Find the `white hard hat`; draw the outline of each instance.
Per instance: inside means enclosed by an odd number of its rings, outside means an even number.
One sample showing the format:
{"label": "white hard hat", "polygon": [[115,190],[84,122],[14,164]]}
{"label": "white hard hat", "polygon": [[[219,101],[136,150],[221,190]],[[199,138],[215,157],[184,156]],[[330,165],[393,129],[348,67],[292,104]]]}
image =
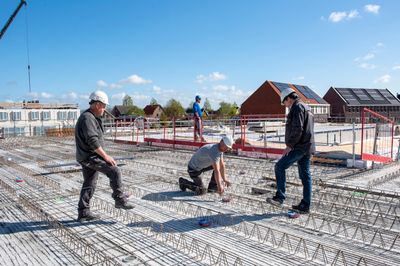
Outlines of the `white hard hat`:
{"label": "white hard hat", "polygon": [[283,104],[284,99],[292,93],[294,93],[296,92],[292,89],[288,87],[289,88],[287,88],[282,91],[280,96],[281,104]]}
{"label": "white hard hat", "polygon": [[98,90],[99,91],[96,91],[92,93],[91,94],[89,98],[92,101],[97,101],[102,102],[102,103],[107,105],[109,104],[108,99],[108,97],[106,93],[102,91]]}
{"label": "white hard hat", "polygon": [[231,149],[233,144],[233,140],[231,136],[224,136],[222,139],[222,140],[226,146],[230,149]]}

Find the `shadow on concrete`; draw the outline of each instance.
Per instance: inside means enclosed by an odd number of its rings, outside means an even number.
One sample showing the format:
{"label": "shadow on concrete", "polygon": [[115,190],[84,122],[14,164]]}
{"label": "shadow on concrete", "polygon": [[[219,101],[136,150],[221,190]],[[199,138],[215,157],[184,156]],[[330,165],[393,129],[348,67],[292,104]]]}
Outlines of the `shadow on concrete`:
{"label": "shadow on concrete", "polygon": [[[242,215],[222,214],[193,218],[177,219],[171,220],[161,223],[153,222],[149,221],[139,222],[135,222],[127,224],[127,226],[132,227],[149,227],[153,232],[166,233],[178,233],[187,232],[195,230],[203,230],[207,228],[228,227],[237,225],[243,222],[253,222],[262,220],[266,219],[270,219],[274,217],[278,217],[287,216],[287,213],[283,212],[281,213],[260,214],[252,215]],[[210,222],[210,226],[206,227],[202,227],[199,225],[199,221],[205,218]]]}
{"label": "shadow on concrete", "polygon": [[[0,222],[0,235],[11,234],[22,232],[32,232],[37,231],[48,230],[53,228],[56,226],[53,226],[47,222],[43,221],[21,221],[19,222]],[[74,227],[90,225],[108,225],[116,223],[111,221],[106,221],[98,220],[85,222],[81,223],[76,220],[61,220],[60,223],[66,227],[70,228]]]}
{"label": "shadow on concrete", "polygon": [[199,199],[189,198],[187,197],[195,197],[195,193],[188,191],[183,192],[179,190],[180,191],[168,191],[158,192],[146,194],[146,195],[142,197],[143,200],[154,201],[154,202],[165,201],[179,201],[196,202],[200,202],[198,201],[205,202],[214,202],[211,200],[205,200],[199,197]]}

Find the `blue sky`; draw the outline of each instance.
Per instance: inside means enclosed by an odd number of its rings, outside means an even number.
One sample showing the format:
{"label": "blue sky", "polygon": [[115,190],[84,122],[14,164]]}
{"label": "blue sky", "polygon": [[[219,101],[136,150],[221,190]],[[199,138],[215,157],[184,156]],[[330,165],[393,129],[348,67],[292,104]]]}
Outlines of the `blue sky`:
{"label": "blue sky", "polygon": [[[112,1],[100,0],[28,0],[27,9],[23,8],[0,41],[0,101],[17,101],[38,99],[42,102],[58,102],[79,103],[82,109],[87,106],[87,98],[91,91],[102,88],[109,96],[112,104],[120,104],[124,95],[131,95],[135,104],[143,107],[153,98],[163,105],[171,98],[179,100],[185,109],[197,94],[209,99],[215,109],[220,101],[241,103],[266,80],[270,80],[308,85],[322,97],[330,86],[345,87],[388,88],[394,93],[400,92],[400,20],[398,16],[400,9],[400,1],[353,1],[343,0],[329,1],[305,0],[301,1],[233,0],[116,0]],[[18,5],[19,0],[1,0],[0,5],[0,28]],[[27,70],[27,33],[26,20],[28,25],[32,93],[29,94]]]}

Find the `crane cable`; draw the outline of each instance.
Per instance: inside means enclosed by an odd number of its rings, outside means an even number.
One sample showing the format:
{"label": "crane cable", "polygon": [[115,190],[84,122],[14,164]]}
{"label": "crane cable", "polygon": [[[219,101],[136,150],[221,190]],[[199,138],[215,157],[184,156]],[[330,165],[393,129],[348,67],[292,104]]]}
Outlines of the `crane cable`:
{"label": "crane cable", "polygon": [[28,18],[28,12],[27,5],[25,5],[25,15],[26,33],[26,40],[27,58],[27,64],[28,77],[29,93],[31,93],[31,83],[30,66],[30,58],[29,41],[29,35]]}

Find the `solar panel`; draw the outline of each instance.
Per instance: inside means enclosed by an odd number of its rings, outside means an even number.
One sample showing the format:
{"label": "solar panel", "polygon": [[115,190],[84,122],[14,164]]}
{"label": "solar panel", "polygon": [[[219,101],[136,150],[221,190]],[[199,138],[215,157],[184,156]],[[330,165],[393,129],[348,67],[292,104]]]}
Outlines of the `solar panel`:
{"label": "solar panel", "polygon": [[318,101],[318,103],[323,104],[327,104],[322,98],[311,89],[307,86],[302,86],[307,90],[308,90],[311,95],[312,95],[314,99]]}
{"label": "solar panel", "polygon": [[286,83],[275,82],[271,82],[275,85],[275,88],[276,86],[281,93],[284,89],[289,88],[290,88],[290,85]]}
{"label": "solar panel", "polygon": [[363,106],[372,105],[383,105],[394,104],[399,105],[400,103],[388,90],[370,89],[362,89],[340,88],[336,89],[343,98],[347,101],[349,105],[365,105]]}
{"label": "solar panel", "polygon": [[382,95],[384,97],[391,103],[394,104],[399,104],[398,98],[397,100],[388,90],[379,90],[379,91]]}
{"label": "solar panel", "polygon": [[337,89],[338,91],[347,102],[351,105],[358,105],[359,103],[359,102],[355,97],[351,90],[344,88],[340,88],[342,89]]}
{"label": "solar panel", "polygon": [[371,99],[366,93],[364,89],[354,89],[352,90],[356,96],[361,101],[359,102],[367,101],[371,101]]}
{"label": "solar panel", "polygon": [[372,90],[368,90],[367,92],[371,97],[372,98],[377,101],[386,101],[386,99],[380,94],[378,90],[374,89]]}
{"label": "solar panel", "polygon": [[307,90],[308,86],[307,88],[303,86],[299,85],[294,85],[298,91],[299,90],[307,99],[314,99],[313,95],[311,94],[309,90]]}

